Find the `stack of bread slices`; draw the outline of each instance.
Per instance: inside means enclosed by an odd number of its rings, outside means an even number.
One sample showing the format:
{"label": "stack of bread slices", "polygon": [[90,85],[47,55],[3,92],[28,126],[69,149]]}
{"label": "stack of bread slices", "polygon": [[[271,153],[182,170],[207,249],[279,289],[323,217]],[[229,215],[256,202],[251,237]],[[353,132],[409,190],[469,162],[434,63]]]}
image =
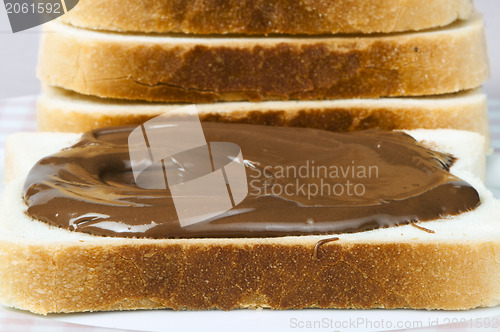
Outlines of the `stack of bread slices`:
{"label": "stack of bread slices", "polygon": [[429,4],[417,1],[342,0],[256,1],[119,1],[85,0],[60,20],[47,26],[41,45],[38,75],[45,88],[39,102],[39,126],[41,130],[77,132],[103,126],[139,123],[187,103],[197,103],[203,120],[313,127],[339,131],[379,128],[383,129],[450,128],[474,131],[486,135],[488,131],[485,96],[478,89],[489,75],[482,17],[474,11],[470,0],[437,0]]}
{"label": "stack of bread slices", "polygon": [[[2,204],[0,242],[0,299],[3,304],[39,313],[158,308],[191,309],[275,308],[394,308],[461,309],[497,305],[500,301],[500,264],[496,255],[500,250],[499,204],[484,187],[482,180],[489,132],[486,99],[480,88],[489,74],[483,22],[470,0],[401,1],[397,0],[216,0],[186,1],[152,0],[81,0],[73,10],[46,26],[42,39],[38,71],[43,88],[38,105],[39,132],[14,135],[7,144],[7,186]],[[368,129],[405,130],[422,142],[458,158],[451,171],[476,187],[483,203],[477,210],[449,219],[427,222],[434,233],[423,232],[409,225],[342,236],[339,242],[324,244],[324,261],[314,261],[310,254],[320,236],[247,239],[136,239],[106,238],[56,229],[26,216],[21,193],[23,181],[32,165],[40,158],[76,143],[82,132],[101,127],[142,123],[156,116],[175,110],[186,104],[197,104],[201,121],[307,127],[342,132]]]}

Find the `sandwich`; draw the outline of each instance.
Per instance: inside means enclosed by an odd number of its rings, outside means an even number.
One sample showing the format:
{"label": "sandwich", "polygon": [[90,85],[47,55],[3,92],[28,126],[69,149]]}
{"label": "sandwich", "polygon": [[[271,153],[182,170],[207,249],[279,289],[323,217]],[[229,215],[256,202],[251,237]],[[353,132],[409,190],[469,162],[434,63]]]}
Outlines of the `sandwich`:
{"label": "sandwich", "polygon": [[[38,133],[16,133],[7,142],[5,176],[6,188],[0,203],[0,303],[39,314],[116,310],[159,309],[192,310],[254,308],[287,309],[318,308],[397,308],[459,310],[498,305],[500,297],[498,252],[500,248],[498,217],[500,204],[484,186],[485,157],[489,149],[489,130],[485,94],[480,90],[489,73],[483,21],[469,0],[436,0],[431,3],[364,0],[316,1],[149,1],[81,0],[73,10],[44,27],[37,74],[43,87],[38,103]],[[182,132],[186,104],[197,104],[199,118],[188,126],[193,132]],[[193,194],[185,191],[201,181],[206,185]],[[168,146],[175,141],[183,148]]]}

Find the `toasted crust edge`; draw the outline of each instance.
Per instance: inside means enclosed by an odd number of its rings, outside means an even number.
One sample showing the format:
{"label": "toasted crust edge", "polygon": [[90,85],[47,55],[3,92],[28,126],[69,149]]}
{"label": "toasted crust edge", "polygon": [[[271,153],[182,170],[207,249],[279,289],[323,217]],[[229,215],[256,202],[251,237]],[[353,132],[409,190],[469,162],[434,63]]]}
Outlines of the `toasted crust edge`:
{"label": "toasted crust edge", "polygon": [[38,71],[38,77],[46,84],[100,97],[165,102],[204,102],[250,100],[302,100],[352,98],[376,98],[384,96],[412,96],[445,94],[478,87],[490,76],[482,20],[476,16],[465,28],[420,33],[368,38],[280,38],[275,40],[267,38],[227,39],[222,38],[198,43],[191,40],[172,38],[139,39],[87,31],[85,39],[79,34],[84,31],[56,24],[55,32],[43,34]]}
{"label": "toasted crust edge", "polygon": [[[441,102],[431,103],[425,99],[398,99],[399,103],[393,103],[389,100],[370,100],[357,103],[347,102],[323,101],[311,103],[304,102],[244,103],[228,103],[198,104],[197,107],[201,121],[210,121],[281,126],[307,127],[342,132],[377,128],[384,130],[407,129],[436,129],[443,128],[473,131],[489,138],[489,126],[486,97],[482,92],[474,91],[461,93],[449,95],[449,102]],[[45,87],[45,92],[38,98],[38,129],[42,131],[71,132],[81,132],[109,126],[141,124],[154,117],[172,111],[184,105],[137,103],[120,100],[102,100],[63,90]],[[472,98],[466,98],[471,94],[477,94]]]}
{"label": "toasted crust edge", "polygon": [[314,243],[282,243],[279,238],[264,242],[245,240],[227,243],[218,243],[212,239],[191,244],[186,242],[172,243],[166,240],[137,243],[126,241],[120,244],[96,245],[81,243],[73,245],[24,245],[0,242],[0,296],[6,305],[42,314],[64,312],[171,308],[177,310],[188,310],[254,308],[289,309],[312,308],[402,308],[458,310],[497,305],[500,301],[500,286],[498,282],[500,264],[496,258],[500,247],[499,242],[471,243],[391,243],[343,243],[342,240],[322,245],[317,259],[312,256]]}
{"label": "toasted crust edge", "polygon": [[385,1],[369,0],[356,1],[348,0],[297,0],[267,1],[236,0],[217,1],[213,0],[191,1],[146,0],[141,1],[121,0],[80,0],[77,6],[61,18],[65,22],[79,27],[105,30],[139,32],[166,32],[204,34],[274,34],[278,33],[293,34],[353,33],[395,32],[427,29],[447,25],[458,19],[468,19],[474,9],[471,0],[436,0],[428,3],[417,0],[400,1],[396,0]]}

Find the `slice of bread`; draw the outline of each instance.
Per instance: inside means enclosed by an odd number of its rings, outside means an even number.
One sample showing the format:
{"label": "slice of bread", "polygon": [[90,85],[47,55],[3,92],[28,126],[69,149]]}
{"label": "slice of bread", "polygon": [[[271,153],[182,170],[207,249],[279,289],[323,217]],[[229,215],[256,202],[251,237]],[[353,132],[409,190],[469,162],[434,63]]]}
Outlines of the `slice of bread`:
{"label": "slice of bread", "polygon": [[60,18],[66,23],[85,28],[120,31],[151,32],[170,32],[204,34],[272,34],[276,33],[299,34],[396,32],[400,31],[419,30],[447,25],[458,19],[468,19],[472,13],[473,7],[471,0],[435,0],[428,2],[417,0],[404,1],[394,0],[387,1],[371,0],[288,0],[282,1],[226,0],[222,1],[208,0],[197,1],[119,0],[80,0],[75,8]]}
{"label": "slice of bread", "polygon": [[38,313],[162,308],[185,309],[226,309],[267,307],[276,309],[299,308],[392,308],[461,309],[497,305],[500,301],[500,264],[497,257],[500,250],[499,203],[472,172],[478,159],[485,156],[476,150],[484,145],[481,136],[474,133],[450,130],[420,131],[409,133],[434,148],[453,153],[457,160],[450,171],[472,184],[480,193],[482,204],[475,210],[455,217],[421,223],[423,227],[434,230],[433,234],[408,225],[351,234],[339,234],[340,240],[321,245],[317,259],[312,255],[316,242],[330,236],[311,236],[238,239],[132,239],[101,237],[59,229],[29,218],[26,214],[21,192],[25,175],[38,158],[56,151],[78,140],[79,134],[46,133],[16,134],[8,142],[11,177],[0,206],[0,302],[6,305]]}
{"label": "slice of bread", "polygon": [[229,37],[212,36],[123,34],[100,32],[76,28],[57,22],[50,22],[42,38],[38,74],[43,83],[85,94],[111,98],[169,102],[204,102],[250,100],[305,100],[351,98],[375,98],[383,96],[413,96],[443,94],[479,87],[488,77],[489,71],[482,17],[476,13],[470,20],[457,22],[445,28],[413,33],[378,35],[295,37]]}
{"label": "slice of bread", "polygon": [[[486,96],[480,89],[453,94],[440,96],[404,98],[361,99],[310,101],[231,102],[208,104],[198,104],[197,108],[202,121],[232,122],[282,126],[294,126],[314,128],[336,131],[350,131],[377,128],[386,130],[401,129],[438,129],[443,128],[473,131],[489,138],[489,129]],[[82,132],[108,126],[139,124],[159,115],[169,112],[173,114],[182,105],[174,104],[106,99],[83,95],[66,90],[46,86],[38,100],[38,128],[43,131],[64,132]]]}

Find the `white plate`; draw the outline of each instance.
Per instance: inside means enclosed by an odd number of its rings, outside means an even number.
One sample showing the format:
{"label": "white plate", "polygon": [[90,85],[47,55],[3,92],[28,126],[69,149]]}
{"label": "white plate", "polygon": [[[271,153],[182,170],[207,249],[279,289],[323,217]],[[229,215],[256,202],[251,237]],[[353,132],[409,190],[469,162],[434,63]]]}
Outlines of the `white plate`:
{"label": "white plate", "polygon": [[[500,307],[476,309],[465,311],[388,310],[342,310],[318,309],[275,311],[271,310],[236,310],[227,312],[221,311],[183,311],[161,310],[87,313],[50,315],[42,318],[36,315],[7,308],[0,306],[0,311],[19,314],[38,319],[43,319],[99,327],[151,332],[172,330],[179,331],[200,331],[209,332],[240,331],[288,331],[322,329],[332,331],[384,331],[406,329],[434,327],[445,324],[465,323],[464,327],[484,326],[488,324],[500,326]],[[495,154],[489,157],[487,171],[487,185],[495,194],[500,199],[500,154]]]}
{"label": "white plate", "polygon": [[[23,313],[34,318],[99,327],[153,332],[160,331],[192,331],[215,332],[237,331],[241,332],[270,331],[276,332],[283,331],[307,331],[320,329],[327,331],[383,331],[417,329],[441,326],[445,324],[451,324],[450,331],[458,331],[458,323],[464,323],[463,327],[479,327],[487,324],[499,326],[500,322],[500,307],[477,309],[465,311],[435,311],[413,310],[355,310],[311,309],[278,311],[268,310],[201,311],[183,311],[161,310],[118,312],[106,312],[50,315],[46,317],[42,317],[31,314]],[[2,308],[10,312],[20,312],[12,309]]]}

